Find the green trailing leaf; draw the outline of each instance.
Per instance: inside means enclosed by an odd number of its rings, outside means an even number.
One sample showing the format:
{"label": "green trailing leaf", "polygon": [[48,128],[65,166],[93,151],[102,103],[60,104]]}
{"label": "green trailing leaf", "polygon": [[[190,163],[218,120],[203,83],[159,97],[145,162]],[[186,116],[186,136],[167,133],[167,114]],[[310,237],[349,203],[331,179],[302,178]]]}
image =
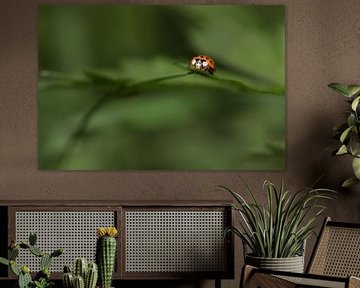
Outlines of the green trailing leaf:
{"label": "green trailing leaf", "polygon": [[347,188],[353,185],[358,184],[360,183],[360,180],[359,179],[355,177],[352,177],[348,179],[342,183],[342,187]]}
{"label": "green trailing leaf", "polygon": [[356,177],[356,178],[360,180],[360,158],[356,157],[354,157],[352,162],[352,166],[354,173]]}
{"label": "green trailing leaf", "polygon": [[351,107],[353,111],[357,111],[356,110],[359,104],[360,98],[360,96],[356,97],[352,102]]}
{"label": "green trailing leaf", "polygon": [[347,89],[350,95],[353,96],[359,93],[360,93],[360,85],[348,85]]}
{"label": "green trailing leaf", "polygon": [[10,263],[10,267],[12,271],[15,275],[19,276],[19,275],[21,271],[19,267],[17,265],[15,261],[11,260]]}
{"label": "green trailing leaf", "polygon": [[328,87],[332,89],[338,93],[346,97],[350,98],[351,96],[351,94],[348,89],[347,86],[340,83],[330,83],[332,84],[328,84]]}
{"label": "green trailing leaf", "polygon": [[1,257],[0,258],[0,263],[8,266],[10,263],[8,259]]}
{"label": "green trailing leaf", "polygon": [[341,155],[348,154],[348,150],[346,146],[347,145],[343,145],[337,150],[336,155]]}
{"label": "green trailing leaf", "polygon": [[350,131],[352,130],[353,126],[348,127],[341,135],[340,138],[341,143],[345,143],[344,142],[346,139]]}

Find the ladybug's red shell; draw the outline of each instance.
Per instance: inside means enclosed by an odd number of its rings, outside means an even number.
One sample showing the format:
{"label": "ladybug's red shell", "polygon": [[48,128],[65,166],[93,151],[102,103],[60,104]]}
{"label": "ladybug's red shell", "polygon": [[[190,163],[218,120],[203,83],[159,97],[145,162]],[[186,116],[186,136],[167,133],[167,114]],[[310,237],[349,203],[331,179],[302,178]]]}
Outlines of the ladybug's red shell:
{"label": "ladybug's red shell", "polygon": [[214,60],[211,57],[203,55],[199,55],[192,58],[189,64],[189,68],[192,70],[198,70],[208,72],[211,74],[213,74],[214,73],[216,69],[216,65]]}

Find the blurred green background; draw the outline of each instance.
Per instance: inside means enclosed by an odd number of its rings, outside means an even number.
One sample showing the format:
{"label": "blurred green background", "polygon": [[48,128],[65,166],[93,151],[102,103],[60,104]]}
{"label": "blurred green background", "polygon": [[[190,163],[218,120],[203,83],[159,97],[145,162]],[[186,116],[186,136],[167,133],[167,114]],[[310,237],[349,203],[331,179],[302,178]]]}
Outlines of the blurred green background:
{"label": "blurred green background", "polygon": [[[145,5],[40,5],[38,9],[38,59],[39,63],[38,102],[39,121],[38,162],[39,169],[66,170],[277,170],[285,168],[285,6],[205,5],[173,5],[169,6]],[[213,76],[188,72],[187,66],[190,59],[198,54],[209,55],[216,61],[217,70]]]}

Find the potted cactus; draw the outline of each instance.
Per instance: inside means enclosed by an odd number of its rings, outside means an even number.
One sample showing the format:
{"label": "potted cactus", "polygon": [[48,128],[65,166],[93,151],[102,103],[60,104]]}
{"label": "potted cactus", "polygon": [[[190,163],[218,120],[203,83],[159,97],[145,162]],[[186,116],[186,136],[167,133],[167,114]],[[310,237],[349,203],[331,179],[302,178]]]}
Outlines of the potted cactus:
{"label": "potted cactus", "polygon": [[97,229],[97,237],[98,235],[96,250],[96,259],[99,270],[99,288],[111,288],[112,277],[114,270],[116,255],[116,248],[117,244],[116,237],[118,233],[117,229],[114,227],[101,227]]}
{"label": "potted cactus", "polygon": [[[53,286],[54,284],[50,279],[51,274],[49,269],[53,258],[59,256],[63,254],[63,249],[58,249],[51,253],[47,253],[43,252],[40,248],[36,246],[37,238],[36,233],[30,233],[29,239],[29,243],[19,242],[20,243],[13,242],[11,243],[8,254],[8,259],[0,257],[0,263],[6,265],[10,266],[11,271],[18,277],[18,288],[48,288]],[[16,262],[20,249],[24,249],[27,250],[34,255],[40,258],[40,263],[41,269],[35,276],[34,281],[32,278],[30,273],[30,269],[27,265],[19,266]]]}
{"label": "potted cactus", "polygon": [[98,275],[98,268],[96,263],[91,262],[89,263],[86,258],[79,258],[75,260],[73,272],[72,273],[70,267],[66,266],[64,267],[63,280],[63,288],[95,288],[97,283]]}

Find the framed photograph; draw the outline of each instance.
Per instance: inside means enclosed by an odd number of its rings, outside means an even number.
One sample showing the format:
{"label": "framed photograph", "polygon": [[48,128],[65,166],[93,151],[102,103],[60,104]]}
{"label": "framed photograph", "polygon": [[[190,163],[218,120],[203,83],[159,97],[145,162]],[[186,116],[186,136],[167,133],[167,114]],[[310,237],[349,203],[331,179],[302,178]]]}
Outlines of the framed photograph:
{"label": "framed photograph", "polygon": [[78,5],[38,5],[38,168],[42,170],[273,170],[285,169],[285,7],[280,5]]}

